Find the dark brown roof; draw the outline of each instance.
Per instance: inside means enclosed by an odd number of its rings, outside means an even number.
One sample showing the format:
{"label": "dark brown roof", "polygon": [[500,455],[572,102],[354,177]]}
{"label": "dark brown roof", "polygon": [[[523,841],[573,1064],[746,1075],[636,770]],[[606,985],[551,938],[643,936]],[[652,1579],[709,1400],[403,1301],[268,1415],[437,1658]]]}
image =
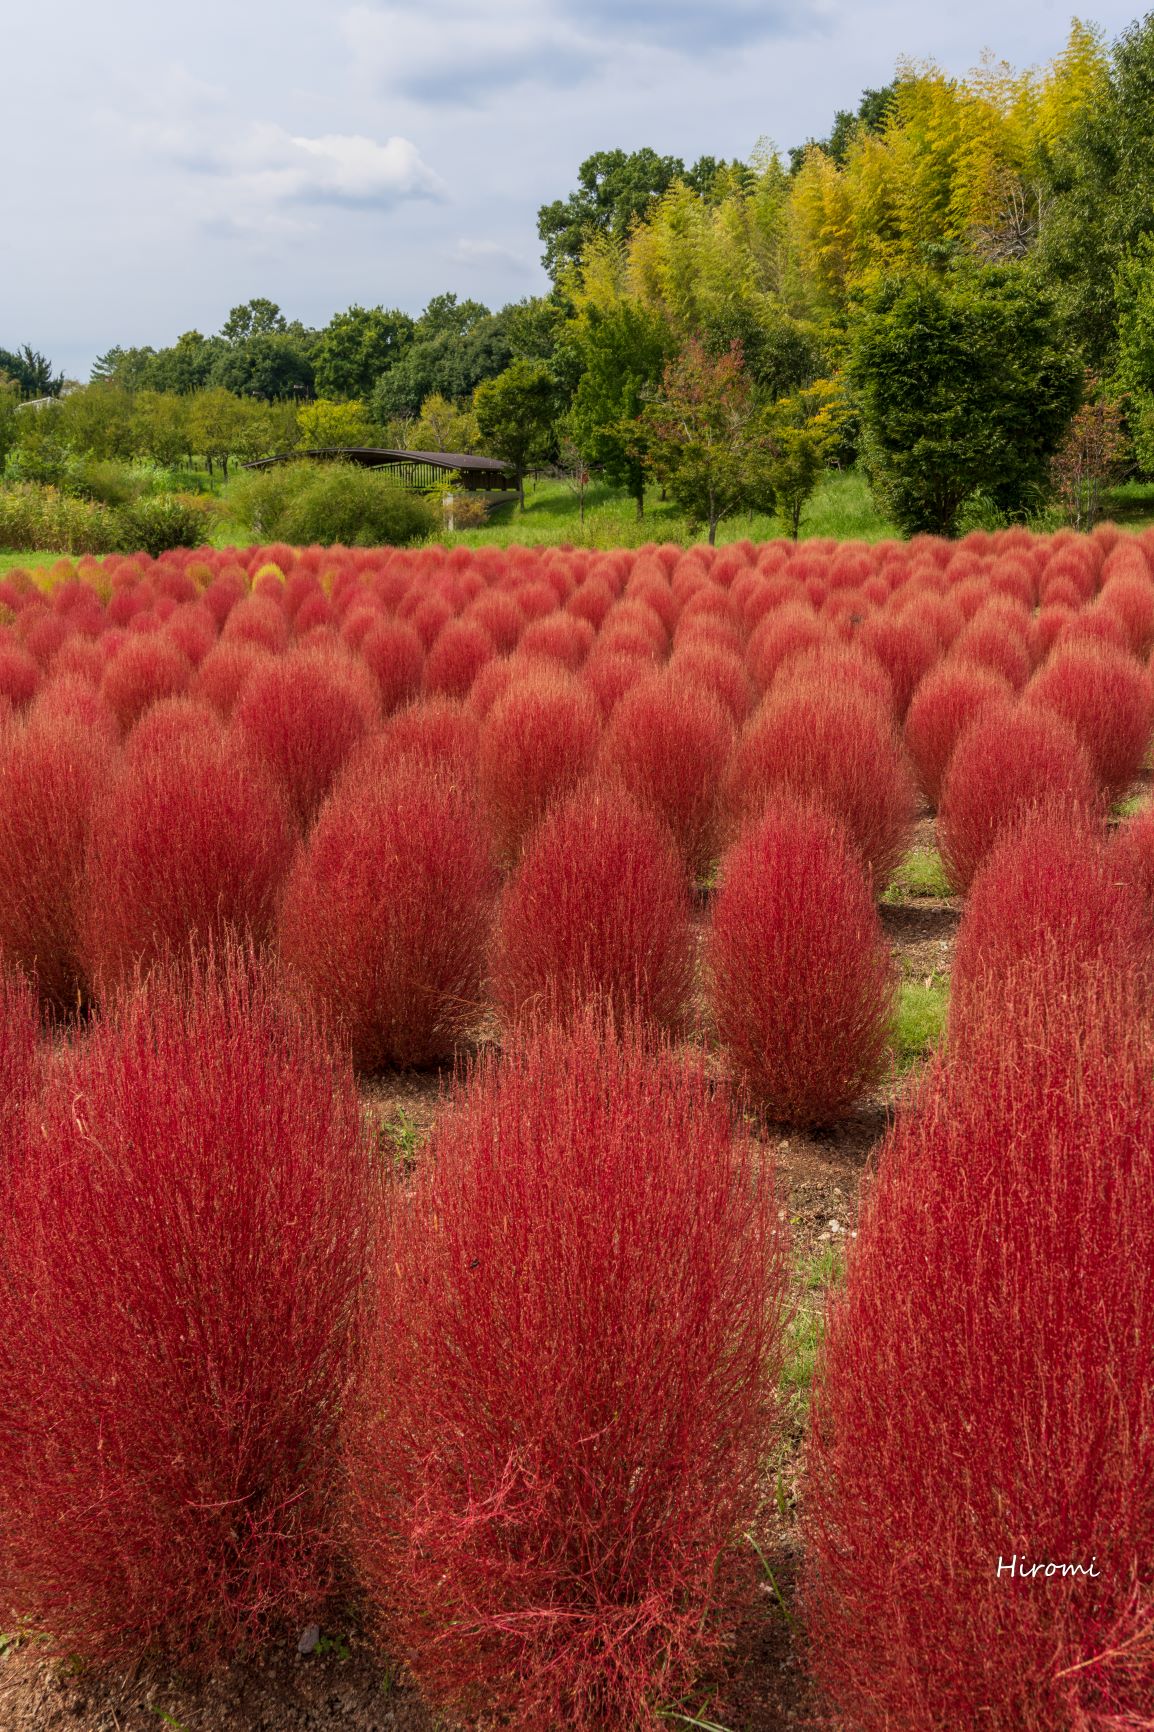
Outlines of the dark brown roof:
{"label": "dark brown roof", "polygon": [[244,468],[257,469],[302,456],[313,458],[330,457],[348,458],[363,463],[401,461],[423,462],[449,470],[469,470],[504,474],[509,466],[498,460],[477,455],[398,450],[364,447],[329,447],[298,451],[245,464]]}

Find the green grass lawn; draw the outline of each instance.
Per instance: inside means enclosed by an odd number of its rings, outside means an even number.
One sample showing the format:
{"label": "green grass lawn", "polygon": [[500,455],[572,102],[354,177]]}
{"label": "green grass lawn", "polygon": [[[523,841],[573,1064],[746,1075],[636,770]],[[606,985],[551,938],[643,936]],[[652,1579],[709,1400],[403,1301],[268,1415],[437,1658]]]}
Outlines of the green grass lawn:
{"label": "green grass lawn", "polygon": [[[586,493],[584,525],[576,493],[563,482],[544,479],[526,482],[524,514],[514,505],[502,507],[484,527],[436,538],[454,545],[575,545],[602,548],[639,546],[646,543],[705,540],[704,532],[691,537],[682,516],[670,501],[661,502],[657,489],[649,490],[644,516],[638,518],[633,500],[602,482],[592,484]],[[830,472],[825,476],[802,516],[801,539],[820,537],[874,541],[894,537],[898,532],[877,510],[864,478],[854,472]],[[758,542],[784,537],[782,520],[768,514],[743,514],[722,521],[717,534],[718,545],[741,540]]]}

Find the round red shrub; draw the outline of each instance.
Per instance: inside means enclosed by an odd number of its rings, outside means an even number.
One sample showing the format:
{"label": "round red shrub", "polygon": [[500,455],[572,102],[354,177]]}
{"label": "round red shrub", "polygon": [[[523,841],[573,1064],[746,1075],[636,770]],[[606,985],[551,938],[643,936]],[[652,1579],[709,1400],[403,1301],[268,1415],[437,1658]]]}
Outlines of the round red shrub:
{"label": "round red shrub", "polygon": [[532,1015],[569,1023],[592,1003],[620,1026],[636,1021],[675,1032],[684,1025],[693,984],[695,945],[684,865],[671,835],[657,813],[636,803],[622,788],[586,782],[548,812],[528,842],[519,867],[504,891],[498,914],[492,957],[493,993],[508,1023]]}
{"label": "round red shrub", "polygon": [[1031,655],[1024,636],[999,619],[986,617],[986,610],[982,610],[962,631],[955,640],[949,655],[949,663],[968,663],[996,673],[1017,693],[1024,687],[1031,673]]}
{"label": "round red shrub", "polygon": [[369,627],[361,641],[359,653],[363,661],[373,674],[379,686],[383,713],[388,715],[416,697],[420,689],[425,652],[422,641],[412,626],[400,620],[383,620]]}
{"label": "round red shrub", "polygon": [[[733,651],[695,638],[680,641],[667,665],[668,675],[675,685],[684,682],[694,683],[720,703],[738,726],[746,719],[756,700],[755,689],[739,655]],[[793,668],[798,657],[787,665]]]}
{"label": "round red shrub", "polygon": [[96,687],[85,678],[73,675],[54,673],[41,687],[28,710],[28,720],[42,723],[57,720],[71,721],[99,735],[111,745],[119,742],[119,728],[115,717]]}
{"label": "round red shrub", "polygon": [[25,707],[36,694],[41,682],[41,671],[34,657],[13,637],[4,633],[0,627],[0,696],[8,699],[14,708]]}
{"label": "round red shrub", "polygon": [[1098,608],[1114,614],[1125,628],[1131,651],[1144,660],[1154,645],[1154,587],[1148,575],[1129,573],[1112,577],[1104,584],[1097,602]]}
{"label": "round red shrub", "polygon": [[195,673],[189,687],[190,694],[209,703],[226,719],[231,717],[241,690],[256,669],[268,665],[271,660],[270,652],[255,643],[238,640],[218,644],[209,651]]}
{"label": "round red shrub", "polygon": [[575,679],[559,670],[555,674],[543,671],[528,676],[509,689],[492,707],[481,726],[478,765],[479,795],[497,857],[506,864],[515,861],[525,840],[552,802],[568,793],[591,768],[602,727],[600,707],[590,692]]}
{"label": "round red shrub", "polygon": [[374,1214],[372,1167],[351,1075],[331,1062],[318,1030],[283,1006],[274,984],[233,967],[212,979],[167,973],[119,1008],[55,1074],[39,1125],[7,1169],[0,1237],[0,1521],[4,1602],[64,1652],[104,1665],[166,1655],[170,1663],[211,1665],[276,1635],[291,1642],[303,1624],[320,1620],[334,1582],[338,1454],[334,1447]]}
{"label": "round red shrub", "polygon": [[887,1138],[851,1251],[844,1292],[832,1294],[813,1406],[803,1510],[806,1566],[803,1600],[812,1666],[836,1716],[862,1732],[926,1732],[927,1728],[989,1727],[991,1732],[1081,1732],[1088,1727],[1142,1726],[1154,1697],[1148,1582],[1154,1550],[1154,1438],[1149,1393],[1154,1376],[1154,1250],[1151,1029],[1133,1010],[1128,980],[1100,967],[1076,993],[1046,993],[1019,969],[1014,992],[975,1031],[967,1063],[937,1062]]}
{"label": "round red shrub", "polygon": [[424,699],[407,706],[391,716],[380,733],[367,739],[356,755],[356,759],[373,763],[382,774],[393,764],[405,759],[414,760],[468,786],[475,784],[480,735],[479,719],[468,706],[447,698]]}
{"label": "round red shrub", "polygon": [[766,615],[752,632],[746,650],[748,672],[763,693],[773,682],[780,668],[792,657],[830,642],[832,635],[830,625],[805,605],[787,603]]}
{"label": "round red shrub", "polygon": [[108,736],[71,718],[37,718],[0,736],[0,930],[0,958],[23,971],[34,984],[44,1004],[56,1010],[74,1009],[86,995],[81,953],[81,907],[86,859],[93,819],[106,805],[113,746]]}
{"label": "round red shrub", "polygon": [[944,775],[937,819],[938,846],[949,878],[958,891],[965,892],[982,862],[1004,828],[1017,822],[1034,806],[1051,804],[1092,823],[1101,813],[1101,796],[1091,761],[1073,731],[1056,714],[1040,706],[994,702],[986,706],[959,738]]}
{"label": "round red shrub", "polygon": [[526,628],[519,641],[519,650],[526,655],[555,661],[573,673],[579,669],[595,639],[595,630],[589,622],[566,613],[561,613],[531,622]]}
{"label": "round red shrub", "polygon": [[876,657],[889,674],[893,690],[894,713],[899,725],[903,720],[916,687],[939,658],[941,652],[936,632],[914,618],[891,613],[879,613],[867,617],[858,630],[856,641]]}
{"label": "round red shrub", "polygon": [[222,728],[201,725],[159,733],[135,752],[129,745],[93,815],[81,904],[81,950],[90,982],[103,1000],[161,959],[220,948],[230,937],[244,937],[259,945],[270,939],[280,887],[291,859],[294,837],[283,797],[270,778]]}
{"label": "round red shrub", "polygon": [[[283,653],[288,646],[290,631],[288,618],[279,602],[259,594],[244,597],[232,607],[222,625],[220,639],[221,643],[244,642],[252,644],[273,654]],[[204,600],[211,606],[208,592]]]}
{"label": "round red shrub", "polygon": [[380,721],[380,701],[376,683],[363,665],[342,653],[313,652],[302,648],[262,664],[251,674],[239,696],[234,710],[234,726],[260,757],[280,784],[299,825],[307,829],[351,749]]}
{"label": "round red shrub", "polygon": [[119,648],[106,667],[101,682],[101,694],[115,715],[122,731],[126,734],[148,707],[163,698],[180,695],[188,689],[193,667],[179,646],[155,634],[146,637],[129,637]]}
{"label": "round red shrub", "polygon": [[1154,718],[1150,675],[1128,653],[1085,642],[1060,645],[1035,675],[1025,693],[1025,702],[1051,710],[1070,725],[1082,742],[1108,795],[1121,796],[1142,768]]}
{"label": "round red shrub", "polygon": [[584,1023],[571,1033],[545,1029],[499,1064],[485,1061],[437,1123],[413,1188],[398,1189],[375,1288],[364,1375],[347,1436],[356,1562],[389,1651],[403,1654],[428,1698],[457,1717],[496,1713],[521,1732],[556,1726],[607,1732],[658,1732],[668,1702],[682,1700],[698,1673],[722,1652],[743,1584],[730,1548],[756,1512],[779,1423],[775,1387],[781,1361],[786,1259],[769,1161],[754,1157],[698,1066],[631,1036],[619,1044]]}
{"label": "round red shrub", "polygon": [[995,670],[963,659],[946,661],[932,669],[920,683],[908,708],[904,730],[905,743],[921,788],[932,808],[937,805],[946,768],[960,734],[988,705],[1012,698],[1012,687],[1006,678]]}
{"label": "round red shrub", "polygon": [[724,796],[731,830],[735,832],[743,821],[759,814],[773,794],[790,793],[801,799],[820,799],[846,826],[876,890],[883,890],[908,849],[917,798],[912,770],[888,714],[865,692],[850,687],[791,686],[769,697],[746,725],[731,759]]}
{"label": "round red shrub", "polygon": [[1046,969],[1053,984],[1090,964],[1109,966],[1121,977],[1154,961],[1154,935],[1141,889],[1117,870],[1117,858],[1107,851],[1103,830],[1042,805],[1002,832],[975,876],[957,934],[950,978],[949,1032],[953,1050],[962,1051],[972,1028],[979,1028],[990,995],[999,1002],[1014,968],[1024,961]]}
{"label": "round red shrub", "polygon": [[324,808],[289,877],[280,916],[279,941],[283,963],[302,989],[340,1025],[359,1069],[430,1065],[448,1058],[475,1022],[483,999],[485,964],[496,881],[472,798],[458,785],[419,760],[398,762],[389,775],[370,774],[366,765],[351,765]]}
{"label": "round red shrub", "polygon": [[723,859],[707,954],[707,995],[720,1038],[741,1081],[771,1118],[789,1123],[826,1125],[843,1116],[878,1083],[884,1067],[894,993],[893,967],[859,858],[843,826],[827,810],[786,797],[773,799],[760,817],[749,824]]}
{"label": "round red shrub", "polygon": [[466,697],[478,673],[491,662],[495,652],[493,642],[486,631],[474,620],[451,619],[440,632],[425,659],[423,671],[423,689],[426,694],[460,698]]}
{"label": "round red shrub", "polygon": [[635,798],[654,807],[671,829],[692,879],[707,876],[719,853],[721,816],[720,795],[735,736],[730,714],[694,681],[677,682],[668,673],[647,678],[622,694],[606,726],[598,760],[600,773],[618,779]]}

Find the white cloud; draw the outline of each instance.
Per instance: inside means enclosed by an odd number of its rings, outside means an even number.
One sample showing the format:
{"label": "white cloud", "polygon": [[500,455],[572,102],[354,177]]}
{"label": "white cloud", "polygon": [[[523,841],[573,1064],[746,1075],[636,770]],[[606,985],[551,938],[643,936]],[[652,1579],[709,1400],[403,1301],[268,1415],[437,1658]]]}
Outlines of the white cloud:
{"label": "white cloud", "polygon": [[491,240],[478,240],[462,238],[458,240],[447,256],[451,262],[468,267],[497,267],[530,275],[534,267],[532,262],[516,251]]}
{"label": "white cloud", "polygon": [[330,133],[315,137],[292,134],[280,126],[256,123],[233,148],[217,153],[205,163],[206,170],[230,179],[238,189],[261,201],[356,206],[387,206],[409,199],[442,199],[447,192],[443,180],[424,162],[416,145],[408,139],[397,135],[380,142],[359,134]]}

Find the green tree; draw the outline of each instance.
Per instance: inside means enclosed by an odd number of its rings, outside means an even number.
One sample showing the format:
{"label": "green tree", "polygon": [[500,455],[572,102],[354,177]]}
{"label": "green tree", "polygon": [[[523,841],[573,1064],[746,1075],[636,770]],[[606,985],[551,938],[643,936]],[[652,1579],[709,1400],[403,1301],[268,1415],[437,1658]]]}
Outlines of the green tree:
{"label": "green tree", "polygon": [[2,475],[9,452],[17,446],[20,426],[20,416],[17,411],[20,400],[19,389],[15,381],[4,375],[0,375],[0,475]]}
{"label": "green tree", "polygon": [[126,348],[114,346],[94,360],[89,382],[110,384],[131,392],[151,388],[157,351],[150,347]]}
{"label": "green tree", "polygon": [[964,500],[980,489],[1004,512],[1019,512],[1044,496],[1052,457],[1080,400],[1083,371],[1066,344],[1051,301],[1022,266],[957,267],[946,275],[889,279],[865,298],[853,325],[848,374],[860,397],[865,462],[877,497],[905,532],[953,533]]}
{"label": "green tree", "polygon": [[244,442],[250,407],[226,389],[216,387],[194,394],[189,409],[189,432],[195,449],[205,457],[211,474],[216,461],[220,463],[223,475],[227,479],[229,461]]}
{"label": "green tree", "polygon": [[300,443],[303,449],[329,449],[371,445],[376,435],[363,403],[355,400],[342,402],[319,399],[300,407],[296,417]]}
{"label": "green tree", "polygon": [[438,393],[433,393],[422,406],[420,417],[411,431],[412,448],[416,450],[463,454],[470,454],[478,449],[480,436],[475,414],[471,408],[460,408]]}
{"label": "green tree", "polygon": [[479,432],[488,449],[487,454],[501,458],[514,467],[521,511],[524,511],[523,476],[531,460],[546,455],[553,435],[557,408],[555,384],[548,368],[543,363],[524,359],[515,361],[500,375],[477,386],[472,400]]}
{"label": "green tree", "polygon": [[628,153],[620,149],[596,152],[579,166],[577,189],[564,200],[555,200],[538,210],[538,234],[545,247],[541,262],[556,283],[571,266],[578,265],[589,242],[598,234],[622,241],[652,203],[677,180],[684,180],[699,192],[704,192],[727,166],[705,157],[688,172],[681,157],[660,156],[649,147]]}
{"label": "green tree", "polygon": [[287,322],[279,306],[267,298],[258,297],[232,308],[221,329],[220,335],[224,341],[235,344],[245,342],[255,337],[286,332]]}
{"label": "green tree", "polygon": [[11,351],[0,348],[0,373],[15,381],[23,400],[31,400],[51,396],[59,396],[64,382],[63,374],[54,373],[51,362],[41,353],[24,344],[19,350]]}
{"label": "green tree", "polygon": [[417,322],[413,341],[395,364],[380,378],[372,397],[373,417],[381,425],[395,419],[410,419],[418,416],[425,401],[435,393],[455,401],[467,400],[480,382],[497,377],[514,358],[509,334],[510,310],[493,313],[476,301],[458,302],[454,294],[435,296]]}
{"label": "green tree", "polygon": [[1038,250],[1040,267],[1056,287],[1071,337],[1092,367],[1108,365],[1116,338],[1118,310],[1116,295],[1119,268],[1154,229],[1154,21],[1153,12],[1124,31],[1113,47],[1107,72],[1095,71],[1091,99],[1080,102],[1046,155],[1047,188]]}
{"label": "green tree", "polygon": [[215,366],[225,351],[224,340],[218,337],[206,338],[200,331],[193,330],[180,335],[174,345],[157,352],[150,371],[149,382],[153,389],[189,394],[208,388]]}
{"label": "green tree", "polygon": [[636,504],[638,517],[643,515],[647,471],[644,458],[645,443],[642,416],[646,395],[657,386],[674,344],[666,323],[638,303],[620,299],[603,308],[590,304],[572,329],[583,367],[567,422],[567,432],[587,462],[602,469],[611,482],[626,489]]}
{"label": "green tree", "polygon": [[316,357],[315,377],[318,394],[328,399],[367,398],[381,376],[393,366],[413,340],[415,327],[413,319],[401,311],[353,305],[344,312],[335,314],[321,332]]}
{"label": "green tree", "polygon": [[189,453],[188,400],[179,394],[142,390],[136,393],[132,401],[132,416],[135,447],[157,463],[166,466],[176,465]]}
{"label": "green tree", "polygon": [[59,438],[72,453],[101,461],[130,459],[135,453],[136,445],[132,397],[128,392],[114,385],[94,384],[71,392],[61,400],[57,418]]}
{"label": "green tree", "polygon": [[715,544],[718,523],[740,509],[772,509],[774,498],[771,470],[776,451],[771,428],[744,365],[740,344],[735,342],[722,356],[712,356],[698,339],[691,339],[680,354],[666,364],[661,387],[643,411],[649,440],[648,462],[685,514],[692,530],[705,525],[710,545]]}

